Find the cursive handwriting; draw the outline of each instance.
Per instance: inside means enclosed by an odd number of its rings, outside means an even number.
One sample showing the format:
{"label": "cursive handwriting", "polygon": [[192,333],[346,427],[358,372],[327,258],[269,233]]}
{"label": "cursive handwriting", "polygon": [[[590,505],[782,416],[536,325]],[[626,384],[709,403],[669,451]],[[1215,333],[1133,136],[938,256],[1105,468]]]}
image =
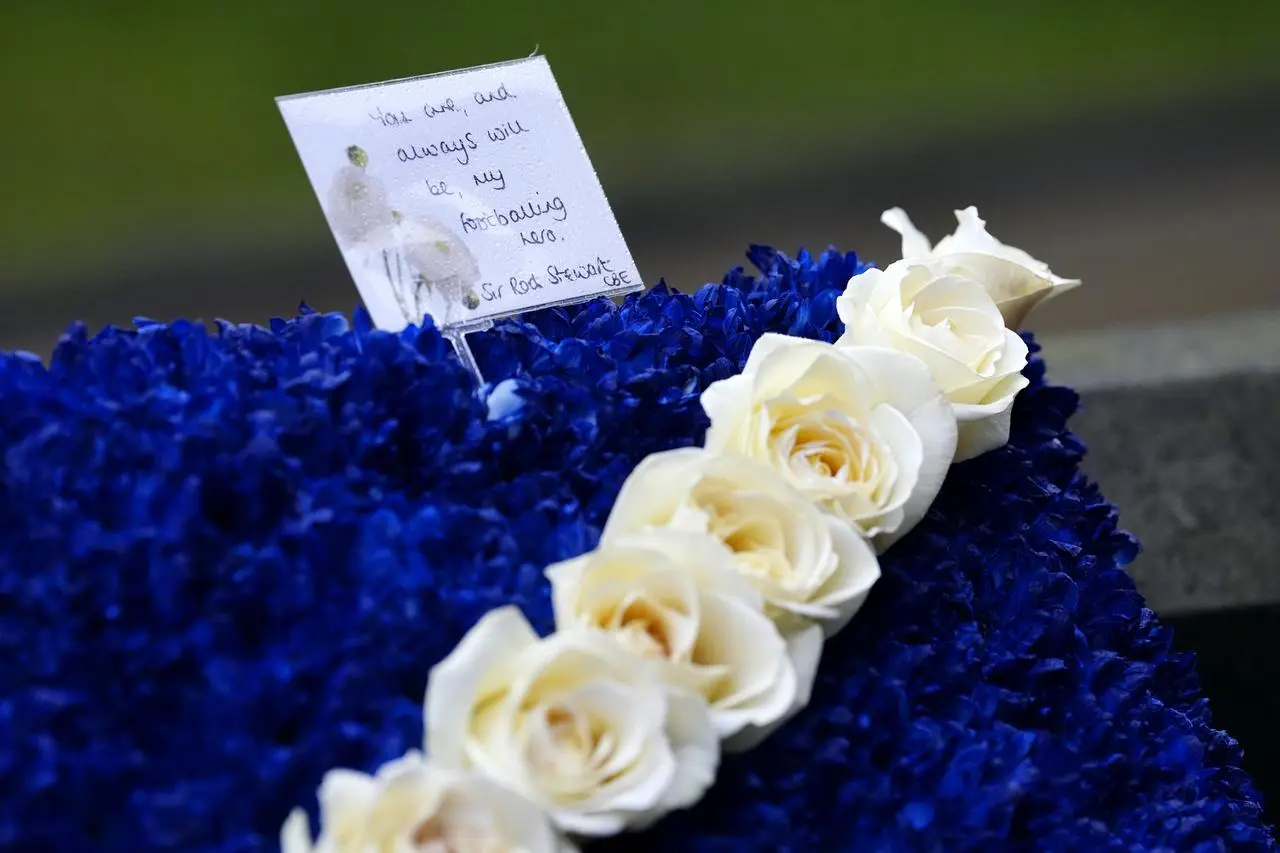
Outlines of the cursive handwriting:
{"label": "cursive handwriting", "polygon": [[599,278],[608,286],[619,286],[630,283],[627,270],[614,271],[611,267],[612,260],[598,256],[594,259],[580,264],[562,267],[554,264],[548,265],[546,269],[546,280],[548,284],[553,285],[563,282],[580,281]]}
{"label": "cursive handwriting", "polygon": [[473,182],[476,187],[488,184],[492,184],[496,190],[505,190],[506,186],[505,178],[501,169],[496,169],[477,174],[473,174]]}
{"label": "cursive handwriting", "polygon": [[456,192],[451,189],[445,180],[433,181],[427,178],[426,182],[431,196],[436,196],[449,195],[461,197],[461,193]]}
{"label": "cursive handwriting", "polygon": [[398,112],[385,112],[380,108],[376,108],[374,113],[369,114],[370,118],[385,127],[393,127],[411,124],[413,120],[408,115],[402,111]]}
{"label": "cursive handwriting", "polygon": [[460,223],[464,234],[514,225],[520,222],[550,215],[554,221],[563,222],[568,216],[568,210],[562,198],[558,195],[548,200],[533,199],[525,201],[517,207],[512,208],[494,209],[472,216],[463,213],[459,214]]}
{"label": "cursive handwriting", "polygon": [[450,154],[454,154],[460,166],[470,164],[470,152],[476,150],[479,145],[470,131],[462,136],[452,140],[444,140],[424,146],[415,145],[397,149],[397,158],[403,163]]}
{"label": "cursive handwriting", "polygon": [[558,242],[559,238],[555,231],[549,228],[543,228],[541,229],[534,229],[527,232],[521,231],[520,236],[522,245],[540,245]]}
{"label": "cursive handwriting", "polygon": [[632,284],[630,271],[623,269],[616,270],[612,268],[613,260],[598,255],[581,263],[564,266],[549,264],[543,272],[510,276],[507,282],[498,283],[484,282],[480,284],[480,297],[487,302],[496,301],[506,296],[521,296],[536,290],[540,290],[563,283],[596,279],[610,288]]}
{"label": "cursive handwriting", "polygon": [[507,122],[487,131],[487,135],[490,140],[494,142],[503,142],[512,137],[525,133],[530,132],[528,128],[523,127],[520,120]]}
{"label": "cursive handwriting", "polygon": [[500,299],[505,295],[518,296],[524,295],[532,291],[544,289],[545,285],[539,279],[536,273],[527,277],[517,276],[511,276],[506,283],[493,284],[489,282],[483,282],[480,286],[481,297],[488,303]]}
{"label": "cursive handwriting", "polygon": [[448,113],[456,113],[457,109],[453,98],[448,98],[438,105],[426,104],[423,107],[424,114],[429,118],[433,118]]}
{"label": "cursive handwriting", "polygon": [[496,90],[486,92],[482,91],[477,91],[473,93],[473,98],[478,105],[483,105],[491,103],[500,102],[510,99],[516,99],[516,95],[512,94],[506,89],[505,84],[501,84]]}

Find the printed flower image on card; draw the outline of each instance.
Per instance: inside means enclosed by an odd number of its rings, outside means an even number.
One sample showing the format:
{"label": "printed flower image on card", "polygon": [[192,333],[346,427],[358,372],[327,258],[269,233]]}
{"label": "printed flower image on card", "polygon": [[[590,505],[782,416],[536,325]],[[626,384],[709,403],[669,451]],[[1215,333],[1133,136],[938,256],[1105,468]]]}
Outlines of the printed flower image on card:
{"label": "printed flower image on card", "polygon": [[372,172],[368,153],[354,144],[345,150],[351,163],[338,171],[328,195],[327,214],[351,271],[369,280],[385,284],[406,325],[420,325],[428,315],[440,326],[464,324],[468,312],[475,312],[482,304],[476,290],[481,278],[480,266],[465,241],[441,221],[428,215],[407,216],[393,206],[384,185]]}

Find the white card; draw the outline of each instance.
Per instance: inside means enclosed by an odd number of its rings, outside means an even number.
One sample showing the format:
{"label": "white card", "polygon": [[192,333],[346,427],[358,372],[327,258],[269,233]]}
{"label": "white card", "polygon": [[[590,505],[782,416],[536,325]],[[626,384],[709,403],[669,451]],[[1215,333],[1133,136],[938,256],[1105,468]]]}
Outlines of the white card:
{"label": "white card", "polygon": [[439,328],[465,330],[499,317],[551,305],[640,290],[641,279],[545,58],[539,57],[418,78],[279,98],[278,105],[366,307],[377,327],[395,331],[430,315]]}

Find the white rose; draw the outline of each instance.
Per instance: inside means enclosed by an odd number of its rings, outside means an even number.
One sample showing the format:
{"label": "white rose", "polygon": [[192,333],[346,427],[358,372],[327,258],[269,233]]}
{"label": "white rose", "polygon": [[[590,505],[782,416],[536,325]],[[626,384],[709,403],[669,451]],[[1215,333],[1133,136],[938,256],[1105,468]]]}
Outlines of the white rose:
{"label": "white rose", "polygon": [[411,753],[382,767],[375,776],[348,770],[333,770],[325,775],[319,793],[322,826],[319,840],[313,843],[306,813],[300,809],[291,813],[281,832],[281,853],[369,853],[373,851],[412,851],[416,853],[572,853],[573,847],[557,837],[544,814],[532,804],[478,776],[445,771],[429,762],[419,752]]}
{"label": "white rose", "polygon": [[452,654],[431,670],[426,697],[426,748],[433,761],[448,767],[472,768],[541,807],[563,831],[590,836],[604,836],[649,825],[667,812],[694,804],[712,783],[719,760],[719,744],[706,705],[694,695],[674,690],[608,635],[584,630],[564,631],[540,640],[518,610],[507,606],[489,613],[466,635]]}
{"label": "white rose", "polygon": [[785,639],[764,612],[762,598],[737,570],[730,554],[713,536],[667,529],[613,539],[587,555],[548,568],[558,631],[580,627],[608,632],[631,652],[651,662],[666,681],[702,696],[710,708],[713,724],[728,749],[747,749],[759,743],[784,720],[807,704],[821,652],[822,634],[816,625],[803,626]]}
{"label": "white rose", "polygon": [[628,534],[667,527],[712,535],[730,550],[738,568],[766,601],[769,612],[785,631],[794,616],[818,623],[829,637],[845,625],[861,606],[881,572],[873,549],[846,521],[822,512],[782,476],[766,464],[737,454],[718,454],[699,448],[683,448],[649,456],[630,474],[617,497],[602,536],[604,543]]}
{"label": "white rose", "polygon": [[882,551],[918,523],[938,493],[955,453],[956,423],[951,406],[935,385],[924,362],[904,353],[876,347],[839,347],[816,341],[766,333],[755,343],[742,374],[711,384],[702,395],[702,404],[711,421],[705,444],[710,451],[745,455],[769,464],[803,494],[854,525]]}
{"label": "white rose", "polygon": [[846,328],[836,346],[860,345],[889,347],[914,355],[928,365],[934,380],[953,405],[958,424],[957,463],[1003,445],[1008,441],[1012,406],[1017,393],[1030,384],[1020,373],[1027,364],[1028,348],[1020,336],[1007,327],[992,297],[963,269],[936,261],[905,259],[882,270],[872,269],[852,278],[844,294],[837,301],[837,311]]}
{"label": "white rose", "polygon": [[986,224],[974,206],[954,212],[959,223],[955,232],[931,247],[928,238],[916,228],[901,207],[883,212],[881,222],[902,235],[902,254],[904,259],[933,258],[943,263],[945,269],[958,271],[982,285],[995,301],[1009,329],[1020,329],[1028,314],[1042,301],[1079,286],[1080,280],[1063,278],[1051,272],[1048,265],[1020,249],[1002,243],[986,231]]}

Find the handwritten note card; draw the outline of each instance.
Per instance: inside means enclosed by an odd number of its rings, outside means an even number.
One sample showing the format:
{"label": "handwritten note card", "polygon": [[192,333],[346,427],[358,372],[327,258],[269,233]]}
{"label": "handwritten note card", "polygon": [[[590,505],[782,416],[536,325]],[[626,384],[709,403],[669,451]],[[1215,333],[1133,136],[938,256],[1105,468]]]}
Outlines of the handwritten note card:
{"label": "handwritten note card", "polygon": [[545,306],[641,289],[639,275],[545,58],[536,58],[413,79],[279,98],[279,107],[365,304],[377,326],[393,331],[431,316],[440,328],[466,329],[493,318]]}

